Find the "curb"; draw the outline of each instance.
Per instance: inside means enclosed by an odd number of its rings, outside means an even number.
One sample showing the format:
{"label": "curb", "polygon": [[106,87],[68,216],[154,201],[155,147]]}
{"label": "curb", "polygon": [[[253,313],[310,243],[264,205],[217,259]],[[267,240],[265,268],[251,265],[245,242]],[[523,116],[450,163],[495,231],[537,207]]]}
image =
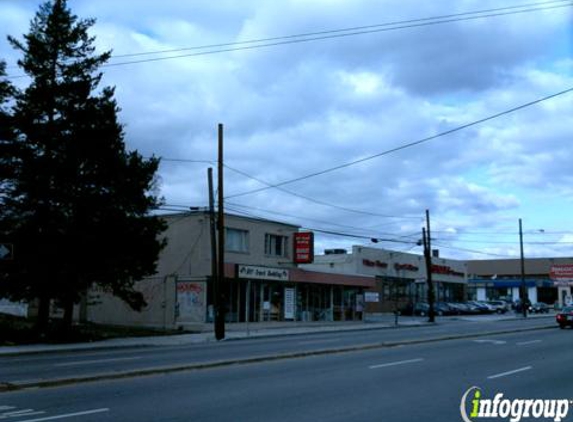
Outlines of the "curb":
{"label": "curb", "polygon": [[493,335],[508,334],[556,328],[552,325],[509,330],[493,331],[478,333],[453,335],[424,339],[404,340],[389,342],[373,343],[364,345],[296,352],[272,355],[266,355],[248,358],[232,359],[173,366],[167,366],[120,372],[98,374],[89,376],[9,383],[0,383],[0,393],[35,388],[42,388],[64,386],[73,384],[112,380],[172,373],[185,371],[202,370],[237,365],[241,365],[290,359],[311,357],[377,349],[420,344],[433,343],[443,341],[476,338]]}
{"label": "curb", "polygon": [[[200,344],[215,343],[219,342],[214,338],[206,338],[198,341],[186,341],[179,343],[174,342],[174,344],[149,341],[135,344],[102,344],[96,342],[92,343],[70,344],[69,346],[57,347],[61,345],[46,345],[46,349],[16,350],[3,352],[0,346],[0,358],[5,357],[40,354],[46,354],[66,352],[74,352],[90,350],[96,350],[100,351],[121,349],[153,347],[194,345]],[[226,339],[220,340],[226,342],[248,340],[273,337],[282,337],[306,335],[311,335],[323,333],[360,331],[375,330],[419,328],[435,325],[436,323],[422,322],[418,324],[404,324],[396,326],[392,324],[380,325],[374,326],[369,323],[359,326],[345,328],[337,327],[330,329],[324,329],[324,327],[317,327],[309,331],[291,332],[265,332],[265,330],[253,331],[248,337],[244,331],[228,331]],[[233,332],[242,333],[242,335],[234,337],[232,335]]]}

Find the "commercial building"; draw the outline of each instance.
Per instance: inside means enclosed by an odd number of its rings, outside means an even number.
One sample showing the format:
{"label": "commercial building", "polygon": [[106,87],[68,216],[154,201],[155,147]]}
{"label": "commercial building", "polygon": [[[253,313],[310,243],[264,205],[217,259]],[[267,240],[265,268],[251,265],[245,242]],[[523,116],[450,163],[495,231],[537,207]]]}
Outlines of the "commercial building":
{"label": "commercial building", "polygon": [[[376,285],[364,292],[365,311],[371,314],[390,312],[401,309],[410,304],[427,301],[427,275],[424,257],[419,255],[363,246],[353,246],[351,254],[344,250],[327,250],[324,255],[316,256],[314,263],[302,266],[306,269],[336,273],[350,274],[374,277],[376,281]],[[435,291],[435,300],[455,302],[466,300],[467,274],[467,264],[463,261],[440,258],[435,251],[432,260],[432,275]]]}
{"label": "commercial building", "polygon": [[[294,261],[294,239],[300,231],[298,226],[248,217],[225,214],[225,280],[223,284],[227,322],[299,321],[327,320],[331,321],[362,319],[363,291],[374,286],[374,277],[330,273],[298,268]],[[164,235],[168,242],[159,259],[157,275],[137,283],[137,289],[143,293],[148,305],[141,313],[133,311],[119,300],[104,292],[94,292],[90,294],[87,319],[94,322],[117,324],[154,326],[167,328],[188,327],[213,320],[213,290],[210,227],[209,215],[205,211],[164,216],[169,226]]]}
{"label": "commercial building", "polygon": [[502,299],[516,301],[520,299],[520,288],[524,285],[527,291],[528,300],[533,303],[540,302],[562,306],[568,303],[573,303],[571,286],[573,286],[573,258],[529,258],[524,260],[524,275],[522,279],[521,259],[476,260],[468,261],[468,271],[470,275],[468,282],[470,297],[479,300],[485,300]]}

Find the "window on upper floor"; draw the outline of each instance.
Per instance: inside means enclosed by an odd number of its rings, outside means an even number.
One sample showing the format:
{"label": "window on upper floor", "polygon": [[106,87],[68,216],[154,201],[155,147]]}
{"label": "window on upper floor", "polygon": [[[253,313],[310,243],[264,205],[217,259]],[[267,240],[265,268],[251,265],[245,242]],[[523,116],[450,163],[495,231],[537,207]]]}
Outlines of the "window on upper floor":
{"label": "window on upper floor", "polygon": [[245,230],[230,228],[225,228],[225,250],[229,252],[248,253],[249,251],[249,231]]}
{"label": "window on upper floor", "polygon": [[288,237],[279,235],[269,234],[265,234],[265,255],[283,257],[287,257],[287,245]]}

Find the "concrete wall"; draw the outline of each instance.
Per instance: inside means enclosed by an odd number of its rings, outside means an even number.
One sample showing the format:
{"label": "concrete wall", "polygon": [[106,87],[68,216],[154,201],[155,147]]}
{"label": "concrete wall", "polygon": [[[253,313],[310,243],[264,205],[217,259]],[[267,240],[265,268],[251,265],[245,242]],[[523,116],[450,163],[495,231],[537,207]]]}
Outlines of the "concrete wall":
{"label": "concrete wall", "polygon": [[165,329],[176,328],[176,279],[171,277],[144,279],[136,283],[136,290],[141,291],[148,305],[140,312],[134,311],[120,299],[115,297],[109,293],[95,289],[89,292],[88,298],[87,319],[90,322],[113,325],[142,326]]}

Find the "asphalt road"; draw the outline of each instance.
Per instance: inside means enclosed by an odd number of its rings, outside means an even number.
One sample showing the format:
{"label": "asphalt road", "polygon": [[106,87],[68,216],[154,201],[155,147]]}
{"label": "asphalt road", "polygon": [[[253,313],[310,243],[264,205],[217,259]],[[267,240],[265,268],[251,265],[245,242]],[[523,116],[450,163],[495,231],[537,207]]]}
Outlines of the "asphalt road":
{"label": "asphalt road", "polygon": [[[0,393],[0,419],[34,422],[51,420],[90,421],[194,421],[345,421],[460,421],[460,402],[464,393],[472,386],[480,387],[484,398],[493,398],[496,393],[503,393],[507,398],[554,399],[573,399],[573,368],[570,351],[573,340],[573,330],[561,330],[551,329],[409,345],[232,366],[110,381],[103,381],[60,387]],[[573,420],[572,409],[564,420]]]}
{"label": "asphalt road", "polygon": [[556,327],[552,318],[504,321],[473,322],[444,320],[439,324],[419,327],[321,333],[240,340],[217,343],[209,343],[180,346],[147,347],[139,348],[77,351],[0,357],[0,383],[23,384],[66,378],[77,378],[144,370],[151,368],[175,368],[183,366],[233,360],[260,358],[271,356],[319,352],[326,350],[373,346],[393,345],[398,342],[421,341],[464,335],[470,335],[495,331],[509,331],[541,327]]}

